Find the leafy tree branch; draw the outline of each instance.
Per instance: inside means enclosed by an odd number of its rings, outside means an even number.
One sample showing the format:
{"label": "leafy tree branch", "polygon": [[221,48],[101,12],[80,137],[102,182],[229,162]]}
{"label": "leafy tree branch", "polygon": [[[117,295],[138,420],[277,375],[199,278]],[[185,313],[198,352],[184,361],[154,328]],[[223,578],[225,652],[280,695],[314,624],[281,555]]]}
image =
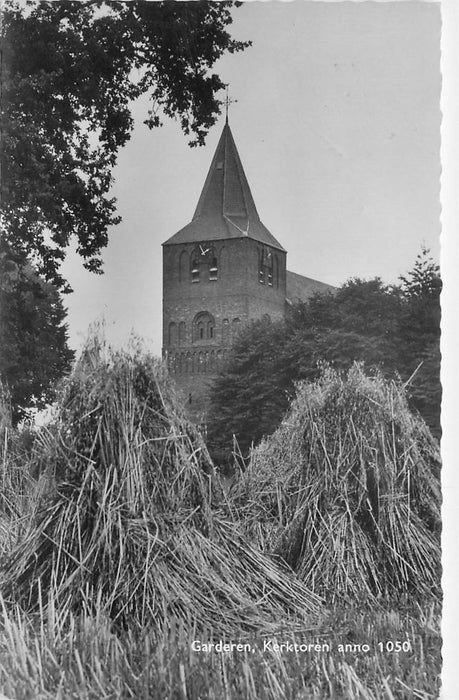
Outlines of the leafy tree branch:
{"label": "leafy tree branch", "polygon": [[107,244],[109,227],[118,223],[115,200],[109,194],[118,151],[128,140],[133,129],[132,102],[142,94],[148,95],[152,104],[144,122],[151,128],[161,125],[161,114],[178,120],[191,145],[203,144],[206,133],[214,123],[221,107],[217,94],[224,86],[220,77],[211,71],[213,64],[226,52],[233,53],[245,49],[250,43],[233,40],[228,32],[233,2],[147,2],[143,1],[82,3],[78,1],[29,2],[26,6],[7,0],[3,9],[2,42],[2,108],[1,112],[2,218],[3,235],[9,246],[37,267],[39,273],[63,291],[70,291],[59,270],[72,237],[76,237],[77,247],[86,268],[99,274],[102,269],[101,251]]}

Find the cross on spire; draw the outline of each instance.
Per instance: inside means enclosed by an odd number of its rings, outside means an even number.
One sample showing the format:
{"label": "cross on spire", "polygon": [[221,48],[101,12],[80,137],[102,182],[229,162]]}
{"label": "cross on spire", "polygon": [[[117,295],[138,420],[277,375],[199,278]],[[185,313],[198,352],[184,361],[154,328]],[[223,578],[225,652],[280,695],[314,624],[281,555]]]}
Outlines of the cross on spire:
{"label": "cross on spire", "polygon": [[229,105],[237,102],[237,100],[229,97],[228,92],[229,87],[230,86],[226,85],[226,96],[224,101],[226,114],[226,123],[228,123],[228,113]]}

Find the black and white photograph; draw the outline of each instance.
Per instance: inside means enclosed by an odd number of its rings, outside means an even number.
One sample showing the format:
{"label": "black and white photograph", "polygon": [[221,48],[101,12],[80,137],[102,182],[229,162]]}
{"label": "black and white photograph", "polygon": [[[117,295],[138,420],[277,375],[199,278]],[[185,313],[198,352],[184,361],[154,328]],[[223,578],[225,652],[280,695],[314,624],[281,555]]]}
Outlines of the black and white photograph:
{"label": "black and white photograph", "polygon": [[451,369],[458,249],[451,242],[451,159],[451,103],[450,28],[459,17],[453,3],[418,0],[166,1],[146,0],[4,0],[1,7],[0,478],[0,700],[102,699],[203,700],[454,700],[454,573],[455,488]]}

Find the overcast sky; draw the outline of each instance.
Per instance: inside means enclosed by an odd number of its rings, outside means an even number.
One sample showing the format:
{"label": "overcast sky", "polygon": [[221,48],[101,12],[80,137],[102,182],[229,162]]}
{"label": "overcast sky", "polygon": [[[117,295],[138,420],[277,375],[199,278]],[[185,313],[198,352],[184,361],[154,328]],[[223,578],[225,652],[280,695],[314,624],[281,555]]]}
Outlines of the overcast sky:
{"label": "overcast sky", "polygon": [[[423,2],[296,2],[249,2],[234,11],[233,37],[253,40],[253,46],[242,53],[223,58],[215,69],[230,86],[230,95],[239,101],[230,108],[229,122],[262,221],[288,251],[287,264],[290,270],[338,286],[350,277],[370,278],[377,275],[390,284],[411,268],[422,244],[427,246],[438,260],[440,223],[440,5]],[[113,190],[123,222],[111,231],[109,245],[104,254],[106,272],[101,278],[85,272],[76,256],[70,256],[63,269],[75,291],[64,300],[69,310],[70,342],[76,348],[82,345],[90,323],[105,318],[107,340],[122,346],[133,329],[157,355],[161,352],[162,243],[191,220],[224,122],[224,118],[211,130],[204,148],[190,149],[176,122],[167,121],[162,128],[150,131],[142,123],[147,107],[142,101],[135,105],[136,127],[130,142],[120,153]]]}

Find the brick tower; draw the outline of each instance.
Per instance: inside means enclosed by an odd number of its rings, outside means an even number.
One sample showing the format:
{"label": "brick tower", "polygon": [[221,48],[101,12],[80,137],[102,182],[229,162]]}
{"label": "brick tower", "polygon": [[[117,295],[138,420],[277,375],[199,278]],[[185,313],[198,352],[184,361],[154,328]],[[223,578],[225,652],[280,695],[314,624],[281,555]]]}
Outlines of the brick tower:
{"label": "brick tower", "polygon": [[201,423],[206,423],[208,406],[207,398],[209,383],[217,374],[227,357],[231,344],[242,326],[251,320],[267,315],[274,320],[284,315],[286,299],[286,252],[260,220],[227,119],[192,220],[163,244],[163,354],[192,420]]}

